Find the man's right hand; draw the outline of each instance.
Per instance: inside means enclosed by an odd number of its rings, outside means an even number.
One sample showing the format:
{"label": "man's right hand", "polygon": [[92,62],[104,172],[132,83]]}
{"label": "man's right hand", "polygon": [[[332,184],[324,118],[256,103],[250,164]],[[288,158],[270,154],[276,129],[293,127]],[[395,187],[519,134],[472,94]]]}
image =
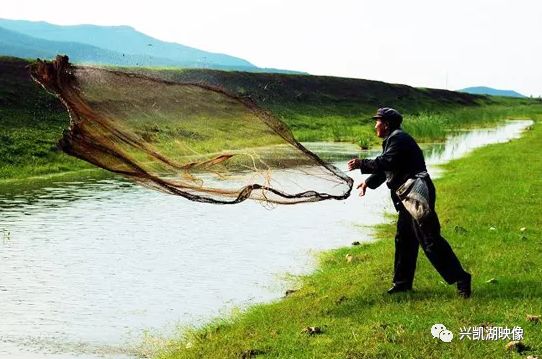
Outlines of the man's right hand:
{"label": "man's right hand", "polygon": [[356,158],[357,159],[351,159],[349,162],[348,160],[347,166],[349,171],[360,168],[360,160]]}

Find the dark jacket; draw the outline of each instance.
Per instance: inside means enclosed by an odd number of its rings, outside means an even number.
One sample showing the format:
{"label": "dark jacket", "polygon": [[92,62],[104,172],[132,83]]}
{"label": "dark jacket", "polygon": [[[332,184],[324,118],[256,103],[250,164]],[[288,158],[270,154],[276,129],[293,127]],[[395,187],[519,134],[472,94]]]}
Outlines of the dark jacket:
{"label": "dark jacket", "polygon": [[385,180],[388,186],[392,191],[392,198],[394,191],[408,179],[414,177],[418,172],[426,171],[426,167],[423,154],[421,150],[415,141],[410,135],[400,128],[395,130],[387,137],[383,141],[383,153],[374,159],[362,159],[360,165],[361,172],[364,174],[372,174],[365,181],[369,188],[374,189],[381,185]]}

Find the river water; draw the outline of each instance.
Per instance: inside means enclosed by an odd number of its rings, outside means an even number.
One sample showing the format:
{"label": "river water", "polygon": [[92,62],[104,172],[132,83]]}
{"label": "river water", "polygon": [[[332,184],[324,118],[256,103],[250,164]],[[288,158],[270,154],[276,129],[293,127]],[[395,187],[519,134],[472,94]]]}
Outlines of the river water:
{"label": "river water", "polygon": [[[149,190],[118,178],[54,183],[47,187],[33,190],[0,193],[0,358],[117,358],[137,356],[145,332],[157,337],[171,335],[178,326],[199,325],[219,315],[228,315],[233,309],[280,298],[291,283],[288,276],[308,273],[315,268],[314,253],[322,250],[348,246],[354,241],[371,241],[371,225],[384,221],[384,212],[392,210],[389,191],[383,186],[360,199],[355,193],[345,201],[333,201],[269,208],[250,201],[231,206],[207,205]],[[440,172],[436,166],[463,156],[475,148],[517,138],[532,121],[511,121],[495,129],[472,130],[450,136],[445,143],[425,146],[424,150],[432,177],[438,177]],[[306,146],[344,170],[348,159],[360,155],[355,145],[311,143]],[[362,176],[356,171],[350,174],[358,184]],[[364,153],[369,157],[377,155],[377,150]]]}

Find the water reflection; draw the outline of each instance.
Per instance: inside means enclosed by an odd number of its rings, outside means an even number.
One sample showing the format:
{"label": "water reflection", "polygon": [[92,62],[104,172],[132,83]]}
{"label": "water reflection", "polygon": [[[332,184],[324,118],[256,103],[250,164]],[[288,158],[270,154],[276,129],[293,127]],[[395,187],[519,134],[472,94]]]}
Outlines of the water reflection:
{"label": "water reflection", "polygon": [[[0,235],[4,237],[0,247],[0,357],[19,358],[43,357],[56,358],[120,357],[132,353],[131,345],[139,341],[143,330],[156,330],[167,335],[176,325],[201,323],[236,306],[244,306],[280,297],[287,285],[281,278],[285,273],[300,274],[310,271],[314,263],[310,252],[349,245],[353,241],[371,240],[370,225],[382,222],[384,211],[392,209],[385,186],[370,192],[361,201],[355,194],[345,201],[332,201],[292,206],[278,206],[271,210],[249,201],[233,206],[204,205],[146,189],[118,179],[60,183],[38,190],[0,194]],[[457,158],[477,147],[518,137],[532,121],[509,122],[497,130],[476,130],[453,136],[443,145],[428,146],[425,151],[432,176],[438,175],[435,165]],[[306,144],[311,149],[324,156],[336,156],[334,165],[345,170],[347,159],[359,154],[352,144]],[[351,174],[358,184],[362,177],[357,171]]]}

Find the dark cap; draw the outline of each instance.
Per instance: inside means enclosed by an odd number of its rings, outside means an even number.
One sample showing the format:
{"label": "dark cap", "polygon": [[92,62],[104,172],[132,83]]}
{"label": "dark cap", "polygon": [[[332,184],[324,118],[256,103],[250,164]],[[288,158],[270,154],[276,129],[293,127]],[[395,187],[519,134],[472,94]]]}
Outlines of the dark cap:
{"label": "dark cap", "polygon": [[392,108],[384,107],[378,109],[376,114],[371,118],[376,119],[380,119],[387,122],[392,126],[394,126],[399,127],[402,122],[403,118],[401,114],[396,110]]}

